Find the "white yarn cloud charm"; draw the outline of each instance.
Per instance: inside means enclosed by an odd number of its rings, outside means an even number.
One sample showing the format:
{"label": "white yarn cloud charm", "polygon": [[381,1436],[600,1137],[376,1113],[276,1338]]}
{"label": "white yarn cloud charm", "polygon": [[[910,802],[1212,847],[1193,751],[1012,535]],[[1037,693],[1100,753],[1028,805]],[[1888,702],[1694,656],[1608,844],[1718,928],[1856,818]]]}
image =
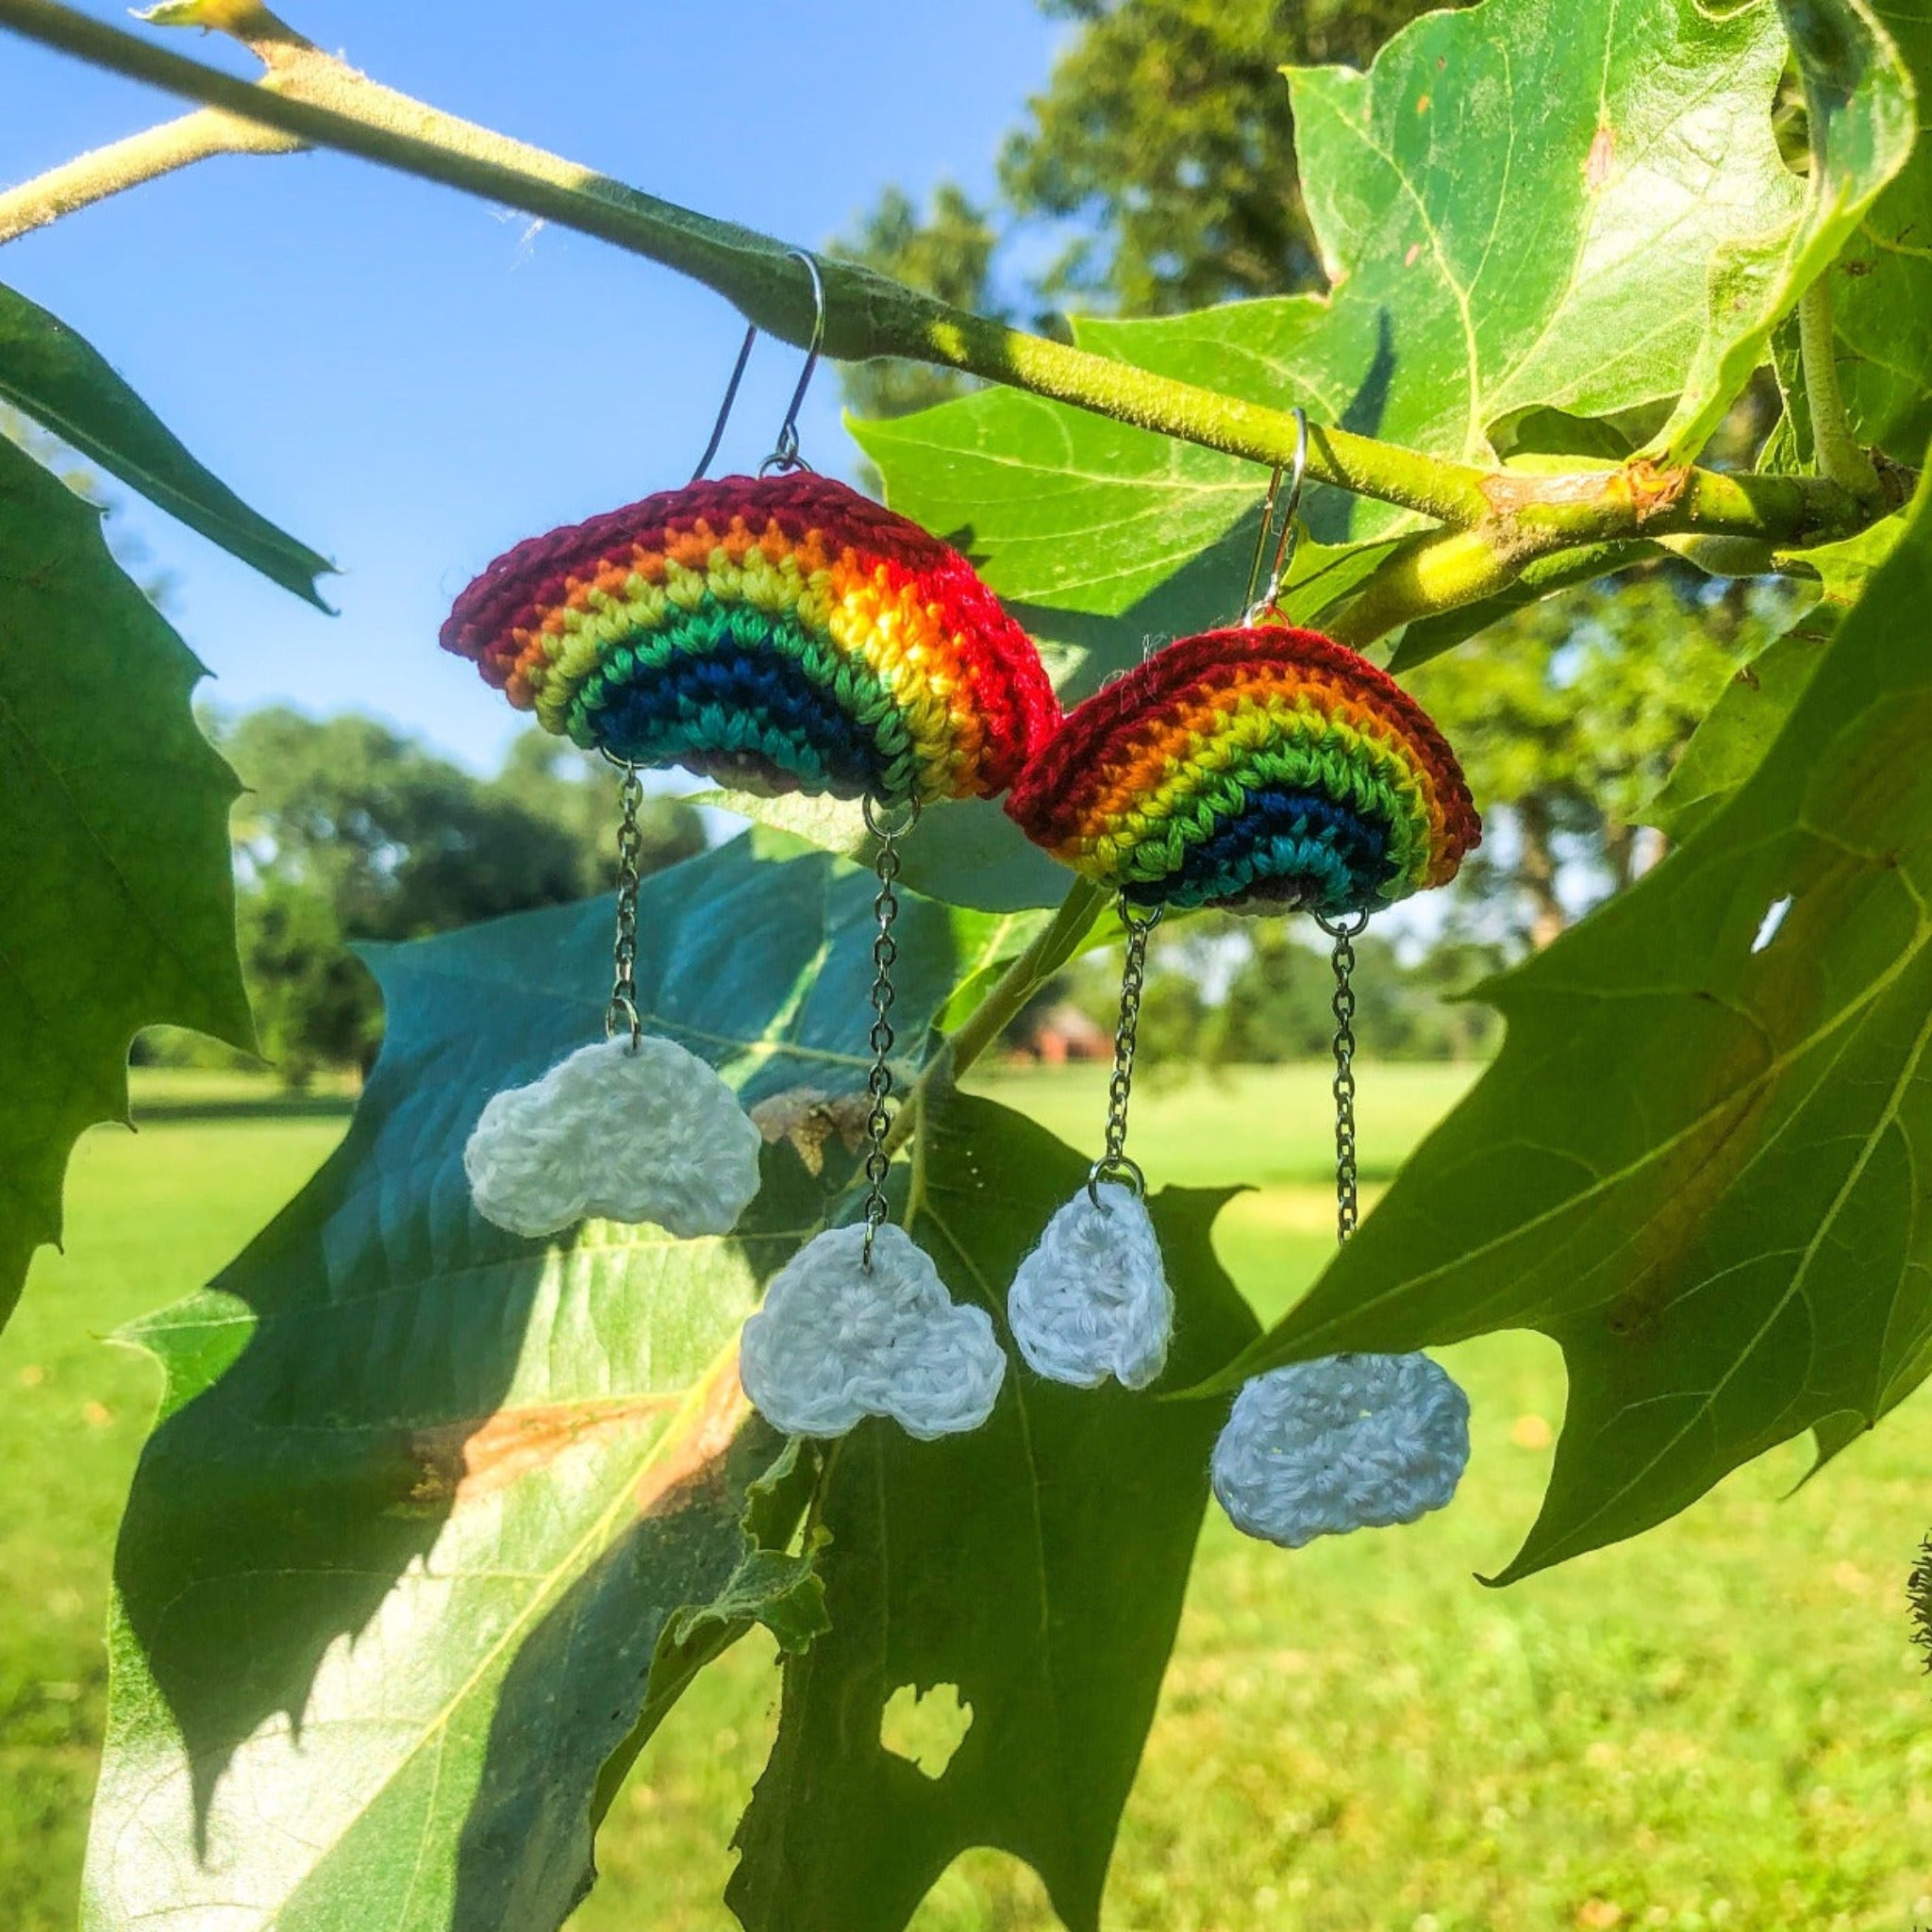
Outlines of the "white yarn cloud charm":
{"label": "white yarn cloud charm", "polygon": [[1288,1366],[1251,1379],[1240,1391],[1211,1457],[1213,1492],[1236,1526],[1248,1535],[1297,1549],[1319,1536],[1409,1523],[1449,1503],[1469,1458],[1469,1400],[1458,1385],[1428,1357],[1350,1354]]}
{"label": "white yarn cloud charm", "polygon": [[528,1238],[555,1234],[588,1217],[659,1224],[679,1238],[728,1233],[758,1191],[760,1135],[732,1091],[707,1063],[668,1039],[644,1035],[634,1048],[626,1036],[583,1047],[528,1085],[498,1092],[487,1103],[464,1150],[464,1165],[476,1210],[491,1223]]}
{"label": "white yarn cloud charm", "polygon": [[1165,1365],[1173,1325],[1174,1298],[1165,1275],[1156,1230],[1143,1202],[1131,1187],[1108,1180],[1090,1192],[1085,1187],[1052,1217],[1039,1242],[1018,1269],[1008,1297],[1008,1319],[1023,1357],[1041,1376],[1077,1387],[1095,1388],[1111,1375],[1128,1389],[1143,1389],[1158,1378]]}
{"label": "white yarn cloud charm", "polygon": [[827,1439],[843,1435],[867,1415],[888,1415],[921,1441],[975,1429],[991,1416],[1007,1365],[985,1309],[953,1302],[931,1259],[900,1226],[886,1224],[876,1230],[870,1271],[863,1266],[864,1226],[857,1224],[819,1234],[778,1273],[741,1334],[740,1375],[747,1398],[774,1427],[787,1434]]}

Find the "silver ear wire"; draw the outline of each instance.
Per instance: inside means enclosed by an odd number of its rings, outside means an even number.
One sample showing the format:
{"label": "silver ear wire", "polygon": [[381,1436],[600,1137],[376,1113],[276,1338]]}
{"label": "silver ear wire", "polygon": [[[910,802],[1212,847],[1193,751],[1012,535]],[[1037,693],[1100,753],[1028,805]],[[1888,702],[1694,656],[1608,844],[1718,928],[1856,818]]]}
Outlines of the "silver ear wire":
{"label": "silver ear wire", "polygon": [[1251,625],[1274,609],[1297,542],[1296,522],[1306,479],[1308,444],[1307,422],[1305,410],[1297,406],[1292,411],[1298,429],[1291,466],[1291,475],[1275,551],[1266,588],[1257,600],[1255,593],[1275,517],[1284,466],[1275,465],[1269,486],[1243,602],[1242,624]]}
{"label": "silver ear wire", "polygon": [[1256,591],[1258,585],[1269,538],[1273,528],[1277,499],[1285,467],[1277,463],[1273,470],[1264,502],[1249,575],[1241,602],[1242,613],[1251,612],[1256,607]]}
{"label": "silver ear wire", "polygon": [[826,327],[827,311],[823,279],[815,257],[804,250],[791,250],[790,257],[804,263],[810,279],[814,307],[814,318],[805,363],[790,402],[772,455],[760,465],[760,475],[809,467],[799,455],[797,418],[819,362]]}
{"label": "silver ear wire", "polygon": [[[820,359],[826,326],[827,311],[823,279],[815,258],[804,250],[790,250],[787,257],[804,263],[809,276],[814,304],[814,319],[805,363],[784,416],[773,452],[760,466],[759,475],[810,467],[799,456],[798,416]],[[719,450],[759,330],[755,323],[747,326],[711,432],[691,479],[695,482],[703,478]]]}
{"label": "silver ear wire", "polygon": [[758,330],[755,324],[748,325],[724,392],[721,407],[704,451],[692,474],[691,482],[702,479],[718,451],[738,394]]}

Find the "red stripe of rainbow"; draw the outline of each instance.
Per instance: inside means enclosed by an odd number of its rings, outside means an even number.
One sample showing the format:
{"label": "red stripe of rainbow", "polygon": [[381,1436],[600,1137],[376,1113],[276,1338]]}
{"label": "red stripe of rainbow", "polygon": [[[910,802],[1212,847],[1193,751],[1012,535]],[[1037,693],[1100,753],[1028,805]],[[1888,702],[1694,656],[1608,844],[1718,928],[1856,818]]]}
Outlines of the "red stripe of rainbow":
{"label": "red stripe of rainbow", "polygon": [[[1034,647],[957,550],[835,480],[802,471],[764,478],[736,477],[696,483],[524,542],[495,561],[458,598],[441,640],[547,728],[596,747],[607,705],[643,661],[661,671],[669,659],[726,648],[741,665],[796,674],[808,661],[817,688],[861,734],[887,746],[888,796],[991,796],[1005,790],[1058,725],[1060,709]],[[800,765],[781,774],[800,790],[827,789],[802,741]],[[651,762],[682,762],[674,750]]]}
{"label": "red stripe of rainbow", "polygon": [[1080,705],[1016,785],[1006,808],[1033,840],[1084,875],[1117,888],[1154,888],[1175,877],[1186,855],[1239,819],[1258,758],[1280,764],[1290,756],[1304,776],[1292,782],[1370,821],[1386,839],[1390,872],[1366,897],[1380,905],[1451,878],[1480,838],[1480,824],[1455,755],[1426,714],[1383,671],[1319,634],[1274,624],[1210,632],[1167,647]]}

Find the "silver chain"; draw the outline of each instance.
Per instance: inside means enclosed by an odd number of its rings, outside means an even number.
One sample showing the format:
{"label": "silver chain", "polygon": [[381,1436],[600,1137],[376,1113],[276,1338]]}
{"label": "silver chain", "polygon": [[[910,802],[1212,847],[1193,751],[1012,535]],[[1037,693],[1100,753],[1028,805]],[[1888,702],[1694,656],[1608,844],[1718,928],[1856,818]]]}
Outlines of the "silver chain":
{"label": "silver chain", "polygon": [[625,764],[621,788],[621,816],[618,839],[618,885],[611,995],[604,1022],[608,1040],[628,1034],[630,1051],[636,1052],[642,1034],[636,996],[637,915],[642,841],[638,819],[644,791],[637,766]]}
{"label": "silver chain", "polygon": [[1336,1027],[1332,1045],[1336,1071],[1331,1087],[1336,1108],[1335,1143],[1338,1242],[1346,1242],[1358,1224],[1358,1200],[1355,1076],[1352,1064],[1357,1046],[1353,1024],[1357,1006],[1351,978],[1357,961],[1353,941],[1367,926],[1367,914],[1358,914],[1351,921],[1333,921],[1318,915],[1318,924],[1333,941],[1332,967],[1335,982],[1332,1008]]}
{"label": "silver chain", "polygon": [[1149,937],[1161,921],[1163,908],[1140,906],[1123,894],[1117,904],[1118,914],[1126,935],[1120,1013],[1116,1035],[1104,1153],[1089,1172],[1089,1197],[1098,1206],[1097,1187],[1103,1179],[1128,1185],[1137,1196],[1145,1194],[1144,1173],[1125,1153],[1131,1089]]}
{"label": "silver chain", "polygon": [[874,905],[876,931],[872,950],[874,976],[871,991],[872,1025],[870,1042],[873,1058],[867,1084],[870,1106],[866,1123],[868,1148],[863,1167],[867,1187],[863,1211],[865,1231],[861,1255],[862,1267],[870,1271],[875,1234],[889,1217],[885,1188],[891,1163],[888,1141],[893,1120],[892,1097],[893,1082],[890,1060],[895,1037],[890,1015],[895,997],[891,975],[899,952],[892,929],[898,909],[896,883],[901,868],[898,841],[918,819],[918,801],[908,801],[901,817],[881,817],[869,795],[864,802],[865,823],[876,841],[874,868],[878,884]]}

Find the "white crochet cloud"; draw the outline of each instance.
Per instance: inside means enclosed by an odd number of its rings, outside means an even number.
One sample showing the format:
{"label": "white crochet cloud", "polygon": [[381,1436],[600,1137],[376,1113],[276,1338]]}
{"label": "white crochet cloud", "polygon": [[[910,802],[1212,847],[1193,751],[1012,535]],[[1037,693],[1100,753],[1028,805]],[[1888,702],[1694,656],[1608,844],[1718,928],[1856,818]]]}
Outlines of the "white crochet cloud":
{"label": "white crochet cloud", "polygon": [[1097,1388],[1110,1374],[1128,1389],[1144,1388],[1158,1378],[1166,1362],[1174,1305],[1151,1217],[1136,1191],[1118,1182],[1103,1182],[1095,1191],[1099,1205],[1085,1187],[1052,1217],[1038,1245],[1019,1267],[1008,1296],[1008,1319],[1023,1357],[1038,1374],[1083,1388]]}
{"label": "white crochet cloud", "polygon": [[1444,1370],[1424,1355],[1346,1355],[1284,1367],[1252,1379],[1240,1391],[1211,1457],[1214,1493],[1237,1527],[1255,1537],[1295,1549],[1322,1535],[1410,1523],[1451,1500],[1469,1457],[1469,1399]]}
{"label": "white crochet cloud", "polygon": [[975,1429],[991,1416],[1007,1365],[985,1309],[953,1303],[930,1257],[896,1224],[877,1229],[870,1272],[862,1266],[864,1227],[858,1224],[821,1233],[775,1275],[742,1333],[739,1374],[747,1398],[774,1427],[787,1434],[822,1438],[843,1436],[865,1415],[888,1415],[921,1441]]}
{"label": "white crochet cloud", "polygon": [[670,1040],[645,1035],[633,1050],[627,1037],[581,1048],[529,1085],[498,1092],[488,1102],[464,1150],[464,1164],[476,1211],[495,1224],[530,1238],[556,1233],[587,1217],[658,1224],[680,1238],[728,1232],[758,1191],[760,1135],[732,1091],[708,1064]]}

